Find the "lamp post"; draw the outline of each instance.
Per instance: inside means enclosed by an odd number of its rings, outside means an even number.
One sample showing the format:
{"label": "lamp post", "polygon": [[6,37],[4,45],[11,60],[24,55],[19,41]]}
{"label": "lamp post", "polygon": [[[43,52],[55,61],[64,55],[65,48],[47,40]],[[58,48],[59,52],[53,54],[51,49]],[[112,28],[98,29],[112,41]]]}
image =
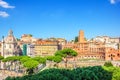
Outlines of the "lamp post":
{"label": "lamp post", "polygon": [[[2,42],[3,46],[3,50],[2,55],[4,58],[4,45],[5,41],[4,40],[4,36],[2,36],[3,41]],[[4,71],[3,75],[4,73],[5,75],[5,63],[3,62],[2,68]]]}

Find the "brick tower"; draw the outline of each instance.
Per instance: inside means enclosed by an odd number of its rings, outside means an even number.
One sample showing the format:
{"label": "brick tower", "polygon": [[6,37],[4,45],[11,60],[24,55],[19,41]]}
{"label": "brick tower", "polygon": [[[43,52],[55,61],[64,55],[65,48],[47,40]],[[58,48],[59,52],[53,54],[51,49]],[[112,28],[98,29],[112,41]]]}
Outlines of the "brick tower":
{"label": "brick tower", "polygon": [[84,43],[85,42],[84,37],[84,32],[85,31],[81,30],[79,32],[78,42],[80,43]]}

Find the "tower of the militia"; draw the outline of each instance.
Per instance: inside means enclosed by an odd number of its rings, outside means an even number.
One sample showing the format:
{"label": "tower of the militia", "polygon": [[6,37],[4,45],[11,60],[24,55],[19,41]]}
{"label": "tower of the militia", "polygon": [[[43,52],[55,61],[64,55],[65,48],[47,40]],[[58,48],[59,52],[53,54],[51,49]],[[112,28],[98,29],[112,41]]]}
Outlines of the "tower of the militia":
{"label": "tower of the militia", "polygon": [[85,31],[81,30],[79,32],[78,42],[80,43],[84,43],[85,41],[84,36],[84,32]]}

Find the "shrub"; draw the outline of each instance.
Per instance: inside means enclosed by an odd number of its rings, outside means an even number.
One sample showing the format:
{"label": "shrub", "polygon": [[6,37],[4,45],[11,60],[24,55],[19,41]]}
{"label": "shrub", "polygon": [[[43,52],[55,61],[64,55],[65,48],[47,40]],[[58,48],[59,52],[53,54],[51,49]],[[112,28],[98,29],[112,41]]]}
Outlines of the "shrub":
{"label": "shrub", "polygon": [[113,65],[110,61],[109,62],[105,62],[104,65],[104,66],[108,67],[112,67]]}

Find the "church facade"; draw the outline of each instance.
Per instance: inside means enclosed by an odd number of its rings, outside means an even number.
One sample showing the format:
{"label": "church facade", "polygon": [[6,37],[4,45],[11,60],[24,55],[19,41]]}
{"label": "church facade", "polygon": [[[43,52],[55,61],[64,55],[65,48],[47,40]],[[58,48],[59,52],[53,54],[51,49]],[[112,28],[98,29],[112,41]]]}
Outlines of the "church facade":
{"label": "church facade", "polygon": [[1,44],[1,56],[6,57],[4,58],[11,56],[15,56],[22,55],[22,51],[18,44],[17,45],[17,41],[13,34],[13,31],[11,30],[9,30],[7,37],[4,38],[4,36],[2,41]]}

